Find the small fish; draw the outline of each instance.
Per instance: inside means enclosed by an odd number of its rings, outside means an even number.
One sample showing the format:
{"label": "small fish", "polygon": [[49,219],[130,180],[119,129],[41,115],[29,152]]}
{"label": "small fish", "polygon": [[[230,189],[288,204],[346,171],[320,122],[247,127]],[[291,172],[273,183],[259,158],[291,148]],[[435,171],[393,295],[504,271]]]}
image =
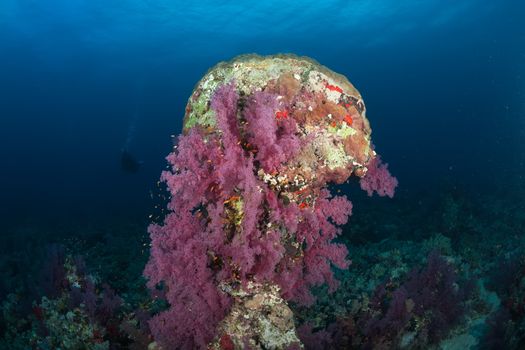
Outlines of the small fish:
{"label": "small fish", "polygon": [[352,125],[353,121],[352,117],[351,116],[347,114],[346,116],[345,114],[344,120],[349,126]]}

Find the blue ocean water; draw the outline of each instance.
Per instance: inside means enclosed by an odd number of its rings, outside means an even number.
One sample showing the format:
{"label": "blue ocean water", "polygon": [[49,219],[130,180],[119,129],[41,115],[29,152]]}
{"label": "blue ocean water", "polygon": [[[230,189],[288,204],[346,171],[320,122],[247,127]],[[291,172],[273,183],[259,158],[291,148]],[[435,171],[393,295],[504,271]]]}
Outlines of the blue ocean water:
{"label": "blue ocean water", "polygon": [[[175,1],[124,1],[110,4],[104,1],[61,1],[45,2],[5,0],[0,3],[1,100],[2,178],[0,192],[8,204],[1,213],[8,223],[12,217],[44,216],[95,215],[107,212],[140,215],[148,206],[147,198],[148,186],[157,179],[170,143],[170,135],[179,133],[185,104],[195,83],[214,64],[243,53],[268,54],[286,52],[309,56],[349,78],[364,96],[376,143],[407,190],[416,185],[430,188],[445,178],[452,178],[463,185],[477,183],[487,190],[496,182],[507,182],[523,172],[524,153],[520,141],[524,135],[524,54],[525,30],[520,22],[525,10],[519,1],[327,1],[293,1],[286,5],[278,2],[201,1],[193,4]],[[134,130],[129,148],[144,162],[143,171],[133,178],[122,175],[118,165],[119,155],[130,128]]]}
{"label": "blue ocean water", "polygon": [[[423,207],[421,216],[443,215],[422,202],[438,202],[443,193],[468,193],[473,200],[485,201],[486,196],[509,197],[503,208],[523,208],[525,161],[525,16],[525,2],[514,0],[417,1],[413,0],[242,1],[90,0],[1,0],[0,5],[0,193],[2,230],[15,251],[25,244],[13,243],[14,237],[28,231],[44,242],[54,231],[73,238],[79,226],[105,231],[116,222],[133,222],[145,229],[157,204],[157,181],[173,144],[171,136],[181,132],[185,104],[198,80],[215,64],[245,53],[269,54],[288,53],[307,56],[348,77],[364,97],[376,147],[399,180],[398,198],[391,202],[374,203],[358,196],[356,200],[365,202],[361,208],[377,207],[410,208]],[[138,173],[122,172],[121,157],[124,147],[141,163]],[[426,228],[418,225],[396,236],[408,237]],[[523,234],[522,220],[512,234]]]}

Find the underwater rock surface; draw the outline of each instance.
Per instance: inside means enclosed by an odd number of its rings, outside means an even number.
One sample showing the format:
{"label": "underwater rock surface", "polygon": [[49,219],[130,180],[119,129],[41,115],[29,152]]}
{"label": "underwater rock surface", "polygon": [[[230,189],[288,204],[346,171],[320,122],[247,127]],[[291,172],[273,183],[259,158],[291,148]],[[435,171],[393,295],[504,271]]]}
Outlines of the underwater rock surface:
{"label": "underwater rock surface", "polygon": [[[244,306],[237,296],[249,293],[246,288],[254,283],[263,291],[272,291],[281,310],[288,310],[287,301],[309,306],[315,301],[310,287],[327,283],[333,292],[338,286],[330,267],[348,268],[347,247],[333,242],[351,213],[352,203],[344,196],[331,196],[327,183],[343,183],[352,175],[364,178],[361,187],[369,193],[392,196],[397,183],[373,149],[365,106],[360,94],[346,78],[309,59],[288,55],[266,56],[247,55],[215,66],[198,83],[187,104],[184,122],[184,134],[179,137],[173,153],[167,157],[171,167],[161,175],[170,192],[169,213],[162,224],[152,224],[149,229],[152,241],[151,257],[145,271],[149,287],[154,290],[161,289],[170,308],[153,317],[150,324],[154,337],[163,348],[205,348],[217,335],[232,348],[267,348],[300,347],[290,311],[267,315],[267,308],[256,308],[245,316],[261,322],[258,327],[234,326]],[[261,326],[270,315],[273,319],[266,330]],[[288,326],[276,327],[280,323]]]}
{"label": "underwater rock surface", "polygon": [[[266,56],[244,55],[227,62],[221,63],[210,70],[196,86],[187,104],[183,127],[186,131],[198,125],[204,128],[206,133],[221,132],[217,119],[217,113],[211,104],[214,94],[224,84],[233,84],[242,104],[265,106],[270,113],[251,113],[247,116],[240,113],[246,106],[238,105],[238,131],[249,140],[244,146],[248,151],[259,152],[254,155],[256,159],[262,161],[261,168],[265,171],[276,170],[278,165],[282,176],[292,179],[298,175],[306,182],[323,183],[333,180],[343,181],[353,173],[361,177],[366,171],[366,164],[375,156],[371,148],[371,129],[367,119],[364,101],[355,87],[343,76],[336,73],[308,58],[289,55]],[[251,149],[257,141],[267,141],[264,149]],[[288,132],[287,139],[283,137],[287,129],[293,129],[293,134]],[[304,140],[300,150],[297,144],[298,140]],[[257,131],[266,131],[266,135],[257,135]]]}

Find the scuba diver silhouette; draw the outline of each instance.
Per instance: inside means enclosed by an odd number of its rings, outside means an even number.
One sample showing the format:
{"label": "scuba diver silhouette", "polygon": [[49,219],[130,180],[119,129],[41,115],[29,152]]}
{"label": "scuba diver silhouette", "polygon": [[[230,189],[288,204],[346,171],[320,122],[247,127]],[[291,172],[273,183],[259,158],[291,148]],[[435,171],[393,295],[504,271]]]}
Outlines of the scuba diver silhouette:
{"label": "scuba diver silhouette", "polygon": [[129,173],[137,173],[140,169],[140,168],[143,163],[142,161],[138,161],[127,149],[123,149],[121,153],[121,168],[124,172]]}
{"label": "scuba diver silhouette", "polygon": [[138,112],[135,112],[132,117],[129,125],[126,139],[122,148],[121,153],[120,161],[122,170],[127,173],[137,173],[140,169],[144,161],[137,160],[129,150],[129,147],[135,135],[136,125],[138,120],[139,114]]}

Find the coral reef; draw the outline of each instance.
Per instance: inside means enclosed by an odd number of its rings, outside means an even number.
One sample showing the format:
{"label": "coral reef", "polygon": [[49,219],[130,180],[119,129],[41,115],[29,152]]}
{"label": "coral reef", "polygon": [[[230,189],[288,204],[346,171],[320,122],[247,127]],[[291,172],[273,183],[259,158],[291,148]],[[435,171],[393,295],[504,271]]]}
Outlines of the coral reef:
{"label": "coral reef", "polygon": [[[276,285],[247,283],[245,287],[256,286],[255,291],[250,294],[223,284],[217,287],[231,299],[231,309],[219,323],[213,345],[226,349],[240,348],[240,331],[230,329],[237,324],[252,338],[271,333],[274,339],[285,339],[292,334],[289,309],[293,312],[296,333],[306,349],[356,349],[384,347],[410,349],[520,349],[525,332],[523,325],[523,281],[525,241],[523,234],[524,215],[521,207],[513,199],[496,192],[486,196],[455,192],[453,196],[444,192],[442,198],[423,198],[420,205],[412,205],[420,197],[397,198],[395,208],[387,201],[368,201],[365,192],[362,197],[353,196],[357,213],[338,240],[346,243],[352,262],[351,268],[343,270],[334,269],[334,275],[340,283],[339,288],[329,295],[327,284],[310,289],[316,300],[310,307],[281,298]],[[46,345],[73,346],[76,337],[84,339],[83,348],[108,347],[112,349],[161,349],[153,340],[148,321],[151,315],[170,309],[161,299],[163,290],[158,290],[158,301],[151,301],[143,286],[144,280],[137,277],[146,261],[146,255],[141,258],[145,226],[113,223],[106,227],[76,227],[74,231],[49,233],[35,241],[30,239],[38,229],[19,231],[17,244],[12,237],[1,241],[0,271],[7,294],[0,295],[0,349],[28,349]],[[113,305],[114,293],[108,292],[109,300],[105,302],[104,284],[110,283],[121,305],[111,311],[110,324],[97,321],[107,319],[103,312],[93,318],[88,308],[72,302],[72,289],[69,281],[79,283],[82,294],[91,295],[97,306]],[[428,283],[445,302],[441,305],[420,303],[419,290],[414,293],[410,280],[422,282],[421,276],[431,276],[430,271],[441,271],[446,278],[434,278]],[[445,230],[447,208],[451,202],[449,198],[460,204],[454,231]],[[429,327],[442,318],[443,313],[453,315],[451,323],[432,336]],[[369,237],[371,227],[381,226],[382,240]],[[409,240],[395,238],[414,231],[418,227],[422,235]],[[375,325],[374,337],[365,337],[365,329],[368,324]],[[401,316],[388,328],[383,321],[397,314]],[[65,245],[52,245],[42,254],[45,239]],[[437,269],[429,269],[428,256],[434,256]],[[258,325],[256,314],[270,322]],[[241,321],[236,310],[251,317]],[[359,242],[348,243],[354,235],[362,238]],[[448,305],[456,305],[458,312],[450,313]],[[473,292],[468,294],[473,280],[477,281]],[[93,282],[95,288],[87,287],[86,278]],[[261,332],[263,326],[269,326],[270,332]],[[253,347],[262,346],[263,342],[252,342]],[[85,254],[84,259],[74,258],[79,253]],[[407,296],[406,302],[392,302]],[[416,310],[425,310],[423,318]],[[371,221],[366,225],[360,224],[366,219]],[[423,307],[417,309],[416,300]],[[268,306],[275,303],[275,311]],[[436,205],[436,200],[446,205]]]}
{"label": "coral reef", "polygon": [[[11,292],[0,306],[1,313],[0,326],[3,336],[0,340],[0,349],[26,349],[30,348],[41,349],[91,349],[95,350],[128,348],[133,349],[144,349],[152,344],[151,334],[147,325],[150,315],[145,309],[155,311],[155,306],[150,303],[143,309],[133,307],[129,302],[137,297],[126,295],[129,300],[124,301],[108,284],[101,281],[99,276],[88,273],[83,257],[70,255],[64,245],[52,244],[47,247],[47,254],[37,275],[34,295],[28,295],[21,290]],[[24,308],[28,298],[34,298],[29,311]],[[119,273],[115,269],[114,274]]]}
{"label": "coral reef", "polygon": [[388,281],[378,287],[371,301],[369,314],[360,318],[359,322],[364,324],[363,330],[368,344],[364,347],[380,347],[409,348],[418,347],[422,344],[435,343],[444,337],[450,328],[459,321],[464,312],[464,303],[471,290],[467,284],[460,290],[458,283],[458,278],[452,267],[434,251],[429,255],[427,266],[421,270],[414,269],[408,275],[405,282],[398,287],[392,290],[393,286]]}
{"label": "coral reef", "polygon": [[[309,305],[315,301],[310,288],[327,283],[333,292],[338,285],[331,270],[332,265],[342,268],[348,267],[347,250],[344,245],[333,242],[351,213],[352,205],[345,196],[332,196],[326,187],[329,182],[344,183],[352,174],[366,180],[370,166],[370,181],[363,180],[362,186],[366,191],[391,196],[397,184],[372,148],[370,137],[371,132],[362,98],[348,80],[309,59],[286,55],[262,57],[253,55],[239,57],[229,62],[219,64],[208,72],[196,86],[187,104],[184,122],[184,135],[180,136],[173,152],[167,158],[171,168],[160,177],[167,185],[170,194],[169,211],[163,223],[149,226],[152,243],[150,260],[145,269],[148,285],[154,291],[160,290],[169,304],[169,309],[154,316],[150,324],[155,339],[165,348],[205,348],[216,335],[219,323],[236,309],[232,296],[244,292],[250,282],[277,287],[283,300]],[[237,335],[229,334],[230,339],[237,339]]]}
{"label": "coral reef", "polygon": [[488,282],[488,288],[496,292],[501,300],[500,308],[487,319],[488,330],[483,339],[483,349],[520,349],[525,342],[525,256],[522,251],[516,251],[512,254],[509,254],[503,258],[493,271]]}
{"label": "coral reef", "polygon": [[389,279],[379,284],[374,291],[351,298],[352,302],[346,310],[337,310],[331,314],[336,316],[333,320],[326,319],[320,331],[313,331],[320,326],[306,322],[300,328],[301,338],[308,349],[417,349],[431,345],[436,345],[448,335],[449,331],[463,319],[466,309],[466,303],[472,292],[472,284],[468,281],[460,280],[453,267],[435,251],[428,256],[427,265],[423,268],[414,268],[400,278]]}
{"label": "coral reef", "polygon": [[245,289],[230,291],[233,301],[233,305],[227,317],[221,321],[218,327],[218,337],[211,346],[212,349],[236,348],[265,349],[280,349],[300,347],[300,341],[296,333],[292,310],[280,296],[278,287],[274,285],[262,285],[249,282]]}
{"label": "coral reef", "polygon": [[[10,322],[11,329],[9,332],[13,338],[22,337],[28,344],[41,349],[77,349],[81,348],[102,350],[109,349],[109,344],[117,341],[122,335],[119,330],[120,321],[116,316],[116,311],[121,305],[121,300],[108,285],[101,285],[97,291],[96,280],[91,276],[86,274],[83,261],[80,257],[74,258],[70,255],[66,255],[63,246],[53,245],[48,248],[48,260],[41,273],[42,279],[41,291],[44,295],[39,302],[33,302],[31,319],[23,319],[23,324]],[[19,300],[15,294],[11,294],[10,298],[1,306],[5,315],[14,314]],[[16,348],[14,339],[7,338],[7,342],[12,342],[11,348]]]}

